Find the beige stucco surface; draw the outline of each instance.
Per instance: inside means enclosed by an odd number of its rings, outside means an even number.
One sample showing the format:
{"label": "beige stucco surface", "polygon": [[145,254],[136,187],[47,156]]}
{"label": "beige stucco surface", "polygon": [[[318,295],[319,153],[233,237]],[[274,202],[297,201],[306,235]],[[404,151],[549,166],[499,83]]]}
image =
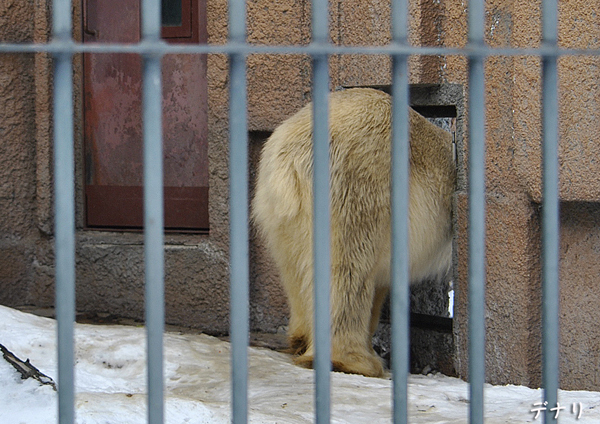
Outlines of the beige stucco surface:
{"label": "beige stucco surface", "polygon": [[[541,60],[530,56],[496,56],[486,60],[486,207],[487,211],[486,270],[486,365],[488,381],[498,384],[517,383],[536,387],[541,384],[541,270],[540,212],[541,191]],[[598,351],[591,346],[600,336],[592,324],[597,313],[591,305],[599,298],[590,288],[597,277],[598,247],[594,225],[600,214],[598,168],[599,147],[597,125],[597,58],[567,56],[559,59],[559,151],[561,218],[560,264],[561,386],[565,388],[598,388]],[[486,5],[486,42],[492,47],[538,47],[540,43],[540,15],[538,2],[488,1]],[[455,325],[456,361],[458,373],[468,375],[467,329],[467,183],[462,179],[457,191],[457,296]],[[588,48],[598,46],[598,20],[591,4],[578,1],[559,2],[559,46],[567,48]],[[465,63],[455,58],[440,77],[467,84]],[[447,21],[446,45],[464,46],[464,35],[455,21]],[[460,16],[464,9],[453,2],[445,2],[448,15]],[[468,147],[462,146],[462,167],[466,168]],[[590,296],[583,302],[579,290]]]}
{"label": "beige stucco surface", "polygon": [[[539,58],[528,56],[496,56],[486,60],[486,197],[487,219],[486,269],[487,379],[494,383],[540,385],[540,207],[541,83]],[[45,54],[0,55],[0,300],[2,304],[50,306],[54,303],[54,264],[52,226],[51,63]],[[600,389],[600,331],[598,327],[598,278],[600,274],[600,169],[598,59],[591,57],[566,57],[559,59],[559,108],[561,228],[561,385],[570,389]],[[228,67],[225,55],[208,56],[210,235],[169,234],[166,238],[166,322],[198,328],[213,334],[229,331],[228,237]],[[77,226],[77,308],[82,311],[111,313],[136,318],[143,318],[143,242],[141,234],[83,231],[82,204],[81,62],[75,59]],[[311,58],[301,55],[252,55],[248,57],[248,122],[250,133],[251,181],[262,141],[275,126],[311,99]],[[459,140],[459,180],[456,199],[456,237],[455,368],[460,375],[467,378],[467,183],[468,131],[467,60],[460,56],[411,56],[410,83],[461,84],[465,88],[463,140]],[[302,0],[257,0],[248,2],[248,41],[259,44],[306,44],[310,42],[310,2]],[[360,45],[389,43],[389,3],[382,0],[333,2],[330,12],[330,37],[335,44]],[[411,0],[410,41],[413,45],[465,46],[467,38],[467,14],[465,2]],[[539,1],[486,1],[486,41],[490,46],[536,47],[540,45]],[[285,300],[269,257],[251,232],[251,329],[274,332],[287,322]],[[0,2],[0,42],[47,42],[49,35],[49,2],[9,1]],[[598,48],[600,41],[599,1],[564,0],[560,4],[559,43],[564,48]],[[390,84],[390,59],[380,56],[348,55],[330,57],[331,88],[359,85]],[[218,44],[227,42],[227,1],[207,0],[206,18],[209,43]],[[74,1],[75,37],[80,37],[81,4]]]}
{"label": "beige stucco surface", "polygon": [[[31,264],[36,254],[36,240],[38,235],[34,226],[35,220],[36,175],[35,124],[34,55],[0,55],[0,98],[2,99],[0,109],[0,155],[2,165],[0,171],[0,282],[3,295],[15,298],[27,298],[33,272]],[[30,18],[34,13],[33,3],[3,2],[0,6],[0,39],[18,42],[30,42],[33,38],[33,23]],[[19,21],[24,22],[19,25],[11,24]]]}

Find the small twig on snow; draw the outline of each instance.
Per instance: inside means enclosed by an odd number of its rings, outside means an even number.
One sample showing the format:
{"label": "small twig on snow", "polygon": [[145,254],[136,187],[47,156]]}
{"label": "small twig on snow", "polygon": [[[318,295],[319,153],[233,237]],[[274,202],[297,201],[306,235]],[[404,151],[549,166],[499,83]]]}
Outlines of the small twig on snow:
{"label": "small twig on snow", "polygon": [[24,379],[32,378],[44,385],[50,385],[56,392],[57,388],[56,385],[52,378],[39,371],[36,367],[32,365],[28,359],[24,362],[7,349],[7,348],[0,343],[0,350],[2,353],[5,360],[10,364],[21,374],[21,378]]}

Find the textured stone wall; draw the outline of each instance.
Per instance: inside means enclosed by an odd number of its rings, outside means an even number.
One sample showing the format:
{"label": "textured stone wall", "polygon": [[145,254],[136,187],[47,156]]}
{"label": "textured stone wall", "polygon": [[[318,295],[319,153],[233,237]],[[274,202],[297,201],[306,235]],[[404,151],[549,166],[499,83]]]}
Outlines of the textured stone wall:
{"label": "textured stone wall", "polygon": [[[23,55],[0,55],[0,156],[2,165],[0,169],[0,302],[18,298],[28,299],[34,272],[32,265],[36,258],[36,247],[37,237],[35,200],[36,196],[36,169],[35,80],[34,76],[35,58],[33,54]],[[0,40],[8,42],[31,42],[33,38],[34,22],[30,19],[34,12],[33,2],[6,1],[0,4]]]}
{"label": "textured stone wall", "polygon": [[[487,381],[498,384],[515,383],[538,387],[541,383],[541,282],[540,278],[541,126],[541,62],[539,58],[528,56],[495,56],[486,60],[486,200],[487,216],[486,265],[487,275],[486,318],[487,330],[486,359]],[[564,57],[559,60],[559,145],[561,217],[561,342],[561,387],[568,389],[598,389],[600,355],[593,345],[600,335],[593,324],[596,311],[592,305],[600,300],[589,288],[598,273],[596,267],[599,245],[592,226],[582,223],[598,221],[598,163],[599,145],[596,116],[598,112],[597,59],[588,57]],[[541,34],[539,2],[488,1],[486,5],[486,42],[493,47],[539,47]],[[457,194],[457,254],[455,320],[456,366],[460,376],[468,376],[467,327],[467,206],[466,179],[460,178]],[[594,10],[599,5],[575,1],[560,2],[559,19],[559,43],[562,48],[582,48],[597,47],[600,33]],[[453,2],[445,2],[446,14],[459,20],[446,20],[443,29],[446,46],[463,46],[465,42],[464,7]],[[467,85],[465,61],[460,58],[449,58],[440,78]],[[467,136],[459,153],[460,175],[466,176]]]}

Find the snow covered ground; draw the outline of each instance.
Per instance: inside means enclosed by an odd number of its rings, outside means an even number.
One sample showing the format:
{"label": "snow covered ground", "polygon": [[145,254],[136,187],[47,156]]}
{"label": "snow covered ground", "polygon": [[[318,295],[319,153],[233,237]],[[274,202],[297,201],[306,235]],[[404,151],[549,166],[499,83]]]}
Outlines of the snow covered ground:
{"label": "snow covered ground", "polygon": [[[145,423],[145,329],[140,327],[83,325],[76,324],[76,421],[81,424],[122,424]],[[166,422],[175,424],[192,423],[228,423],[230,414],[229,395],[229,344],[209,336],[166,333],[165,338],[165,372]],[[313,421],[313,372],[293,365],[289,356],[265,349],[251,348],[249,352],[250,374],[249,393],[250,423],[308,423]],[[332,373],[332,423],[391,423],[391,380]],[[461,380],[440,375],[410,376],[409,395],[409,421],[416,423],[468,423],[468,385]],[[27,359],[42,372],[56,380],[56,358],[55,321],[0,306],[0,342],[21,359]],[[15,369],[0,357],[0,424],[41,424],[57,422],[57,393],[49,386],[43,386],[31,379],[22,381]],[[541,422],[541,417],[534,421],[533,404],[540,401],[541,391],[517,386],[487,386],[486,391],[486,423],[510,423]],[[562,391],[560,395],[561,406],[567,406],[559,415],[561,423],[600,423],[600,392]],[[581,417],[576,419],[581,405]],[[573,403],[578,410],[572,412]]]}

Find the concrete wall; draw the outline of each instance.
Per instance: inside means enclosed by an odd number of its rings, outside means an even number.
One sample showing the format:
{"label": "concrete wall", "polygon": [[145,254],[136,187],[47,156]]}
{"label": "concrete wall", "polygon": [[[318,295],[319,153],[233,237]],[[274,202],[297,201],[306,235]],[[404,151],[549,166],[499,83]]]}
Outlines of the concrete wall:
{"label": "concrete wall", "polygon": [[[46,129],[36,126],[36,109],[38,105],[37,84],[38,58],[32,54],[22,55],[0,55],[0,152],[2,166],[0,170],[0,299],[7,301],[33,302],[31,291],[40,271],[39,256],[45,245],[44,210],[36,208],[36,203],[50,186],[50,182],[37,166],[43,159],[38,158],[39,138]],[[0,41],[33,42],[36,36],[40,18],[32,1],[26,2],[1,2],[0,7]],[[43,79],[43,72],[38,76]]]}
{"label": "concrete wall", "polygon": [[[487,368],[489,382],[540,385],[540,240],[540,60],[534,57],[491,57],[486,63],[487,166]],[[0,304],[50,306],[54,305],[53,274],[51,128],[51,63],[45,54],[0,55],[0,198]],[[570,389],[600,389],[600,354],[597,305],[600,301],[596,282],[599,274],[600,168],[597,123],[599,99],[597,58],[567,57],[560,60],[561,258],[561,386]],[[214,334],[228,331],[228,201],[227,58],[221,54],[208,56],[209,114],[210,235],[169,234],[166,238],[166,318],[169,323],[187,325]],[[75,59],[77,226],[77,309],[88,312],[105,312],[135,318],[143,318],[143,251],[141,234],[82,230],[82,196],[81,59]],[[256,161],[262,141],[278,123],[310,100],[310,59],[302,55],[253,55],[248,58],[249,122],[252,163]],[[248,38],[258,44],[307,44],[310,40],[310,2],[303,0],[258,0],[248,2]],[[383,0],[334,2],[330,12],[331,36],[334,43],[364,45],[389,43],[389,3]],[[410,41],[416,45],[465,46],[467,31],[465,2],[411,0]],[[493,46],[536,47],[540,43],[539,2],[488,0],[486,7],[487,42]],[[467,205],[464,163],[468,153],[466,136],[459,148],[459,184],[456,199],[456,237],[455,368],[460,375],[467,378],[466,321]],[[251,328],[271,332],[287,323],[285,300],[271,263],[259,242],[252,245]],[[0,5],[0,40],[14,42],[48,41],[48,1],[4,1]],[[560,44],[564,47],[599,47],[598,1],[565,0],[560,2]],[[353,55],[331,57],[331,87],[390,84],[388,57]],[[459,56],[411,57],[411,83],[467,84],[466,59]],[[207,0],[208,42],[218,44],[227,41],[226,0]],[[74,1],[75,37],[80,37],[81,4]]]}
{"label": "concrete wall", "polygon": [[[523,56],[507,57],[490,57],[486,64],[486,130],[487,286],[486,317],[487,329],[486,364],[488,381],[496,384],[515,383],[537,387],[541,384],[540,281],[541,126],[540,121],[541,71],[539,58]],[[598,59],[585,57],[564,57],[559,60],[559,104],[561,231],[561,341],[561,387],[568,389],[599,389],[600,352],[593,345],[600,337],[595,321],[599,294],[590,289],[598,275],[598,240],[592,223],[599,219],[598,142],[597,120],[598,108]],[[486,40],[491,46],[536,47],[540,45],[540,18],[538,2],[488,1],[486,5]],[[457,297],[455,305],[455,334],[457,371],[464,376],[468,375],[467,328],[467,200],[465,179],[460,179],[457,195]],[[560,1],[559,45],[566,48],[597,48],[600,33],[596,14],[597,2]],[[446,46],[464,46],[464,8],[454,2],[442,2],[446,16],[458,18],[445,20],[441,30]],[[465,63],[459,58],[449,58],[447,67],[443,67],[438,78],[467,84]],[[459,152],[463,169],[469,152],[465,144]]]}

